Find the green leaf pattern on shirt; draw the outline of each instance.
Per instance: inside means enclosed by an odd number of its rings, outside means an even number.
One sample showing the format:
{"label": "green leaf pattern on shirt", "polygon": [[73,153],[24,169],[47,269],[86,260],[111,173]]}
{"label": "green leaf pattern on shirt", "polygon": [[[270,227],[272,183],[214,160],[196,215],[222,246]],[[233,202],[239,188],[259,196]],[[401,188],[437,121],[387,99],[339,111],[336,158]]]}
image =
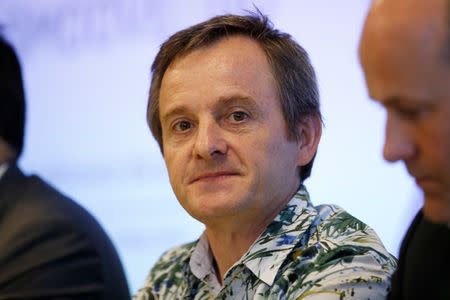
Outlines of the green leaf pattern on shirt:
{"label": "green leaf pattern on shirt", "polygon": [[302,186],[300,190],[253,244],[248,251],[226,274],[220,291],[217,295],[208,284],[208,276],[216,276],[210,265],[204,278],[198,278],[190,268],[190,260],[197,246],[197,241],[167,251],[153,267],[144,285],[135,297],[136,300],[163,299],[303,299],[313,300],[344,299],[383,299],[389,289],[390,277],[396,267],[396,259],[388,253],[375,233],[371,228],[342,209],[333,205],[322,205],[314,207],[311,203],[306,189]]}

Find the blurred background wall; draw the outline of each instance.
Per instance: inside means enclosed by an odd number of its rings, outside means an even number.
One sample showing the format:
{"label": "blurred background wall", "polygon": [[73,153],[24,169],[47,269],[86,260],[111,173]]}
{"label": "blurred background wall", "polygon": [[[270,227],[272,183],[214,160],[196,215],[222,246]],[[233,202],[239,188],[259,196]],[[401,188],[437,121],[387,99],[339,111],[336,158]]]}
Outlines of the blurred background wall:
{"label": "blurred background wall", "polygon": [[228,13],[242,13],[256,6],[271,18],[276,27],[291,34],[309,53],[318,76],[325,124],[322,140],[312,176],[306,183],[315,204],[326,203],[338,204],[374,228],[391,252],[396,254],[404,231],[421,203],[421,195],[400,164],[389,165],[382,160],[381,153],[384,135],[384,111],[368,99],[360,66],[357,57],[357,44],[369,1],[301,0],[272,1],[266,0],[192,0],[188,1],[118,0],[1,0],[0,5],[0,22],[3,33],[15,47],[22,62],[28,106],[25,149],[20,165],[29,173],[38,173],[84,206],[95,215],[108,232],[120,252],[133,293],[141,285],[150,267],[164,250],[176,245],[194,240],[203,231],[203,226],[187,215],[178,204],[171,190],[162,158],[146,124],[146,110],[151,64],[160,44],[174,32],[219,14]]}

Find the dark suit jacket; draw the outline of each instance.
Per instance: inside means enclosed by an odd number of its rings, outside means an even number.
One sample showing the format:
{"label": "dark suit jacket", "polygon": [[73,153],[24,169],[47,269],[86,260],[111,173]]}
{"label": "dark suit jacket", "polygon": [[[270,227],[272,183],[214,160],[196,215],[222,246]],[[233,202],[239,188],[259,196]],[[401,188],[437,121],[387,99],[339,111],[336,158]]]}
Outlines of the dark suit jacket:
{"label": "dark suit jacket", "polygon": [[426,220],[421,210],[413,221],[402,243],[400,251],[399,264],[398,269],[394,275],[392,280],[392,284],[388,299],[395,300],[399,299],[412,300],[416,299],[427,300],[450,300],[450,229],[445,225],[434,224]]}
{"label": "dark suit jacket", "polygon": [[130,295],[122,266],[115,249],[107,235],[96,221],[87,211],[36,176],[27,177],[13,164],[0,180],[0,300],[11,299],[123,299],[129,299]]}

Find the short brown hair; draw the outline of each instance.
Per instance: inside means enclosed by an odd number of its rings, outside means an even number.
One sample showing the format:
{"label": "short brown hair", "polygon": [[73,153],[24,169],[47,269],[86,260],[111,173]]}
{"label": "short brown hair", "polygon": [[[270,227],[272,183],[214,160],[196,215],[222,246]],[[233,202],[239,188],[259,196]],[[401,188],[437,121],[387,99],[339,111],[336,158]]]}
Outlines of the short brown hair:
{"label": "short brown hair", "polygon": [[[315,115],[322,119],[320,111],[319,96],[315,73],[305,50],[292,39],[290,35],[274,29],[272,24],[267,17],[259,12],[243,16],[235,15],[221,15],[178,32],[171,36],[167,41],[163,43],[152,65],[152,76],[147,113],[148,122],[153,135],[157,141],[163,153],[162,131],[159,113],[159,95],[163,76],[167,69],[174,60],[197,49],[211,44],[225,37],[237,34],[246,36],[258,42],[265,52],[273,73],[276,83],[284,117],[290,135],[296,138],[298,134],[297,125],[305,115]],[[300,174],[301,181],[310,176],[314,158],[306,165],[301,167]]]}

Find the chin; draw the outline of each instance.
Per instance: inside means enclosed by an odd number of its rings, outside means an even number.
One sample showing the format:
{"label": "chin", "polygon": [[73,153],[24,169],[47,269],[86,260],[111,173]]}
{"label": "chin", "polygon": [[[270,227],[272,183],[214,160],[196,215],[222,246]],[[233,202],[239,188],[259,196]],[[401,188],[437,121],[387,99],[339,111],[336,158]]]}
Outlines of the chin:
{"label": "chin", "polygon": [[440,197],[436,195],[431,196],[425,195],[425,201],[423,211],[425,216],[428,220],[432,222],[437,223],[450,224],[450,197]]}
{"label": "chin", "polygon": [[204,198],[196,198],[194,203],[189,207],[184,207],[192,217],[203,223],[212,221],[217,218],[220,219],[233,216],[240,213],[244,208],[242,204],[238,201],[233,201],[229,199],[225,199],[218,197],[208,197]]}
{"label": "chin", "polygon": [[222,209],[215,209],[213,210],[200,210],[202,211],[197,210],[194,212],[189,212],[190,215],[195,219],[206,226],[208,226],[222,222],[228,220],[233,220],[238,214],[238,213],[232,210]]}

